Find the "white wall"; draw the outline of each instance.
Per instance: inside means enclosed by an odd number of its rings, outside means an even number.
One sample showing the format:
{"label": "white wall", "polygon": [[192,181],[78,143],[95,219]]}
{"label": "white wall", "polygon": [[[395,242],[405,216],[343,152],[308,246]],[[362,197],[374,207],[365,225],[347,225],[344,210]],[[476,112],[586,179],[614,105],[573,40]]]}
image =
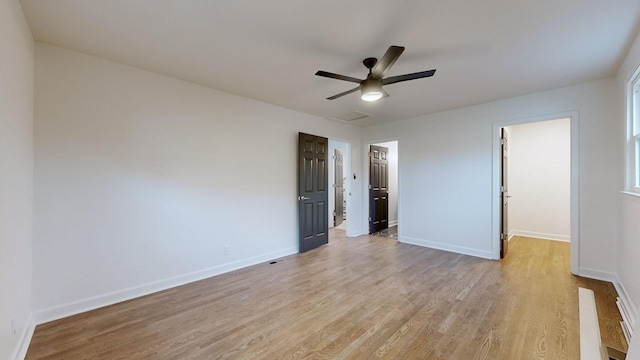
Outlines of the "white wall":
{"label": "white wall", "polygon": [[33,328],[30,326],[31,302],[32,235],[33,157],[33,84],[34,48],[33,40],[18,0],[0,1],[0,199],[0,359],[6,359],[23,357]]}
{"label": "white wall", "polygon": [[[361,168],[361,129],[218,91],[45,44],[36,44],[34,273],[33,307],[37,321],[44,321],[291,253],[297,252],[297,131],[350,141],[356,170]],[[351,186],[358,189],[355,204],[361,204],[361,182],[356,180]],[[352,205],[349,216],[362,217],[362,208]],[[230,255],[223,255],[224,245],[230,246]]]}
{"label": "white wall", "polygon": [[570,241],[570,118],[507,126],[509,136],[508,147],[508,185],[509,203],[508,218],[509,234],[565,241]]}
{"label": "white wall", "polygon": [[364,142],[385,137],[398,139],[400,147],[399,167],[400,185],[399,211],[403,220],[400,241],[490,258],[495,256],[497,243],[492,226],[493,123],[571,112],[577,112],[579,124],[580,174],[580,202],[579,273],[605,278],[615,278],[617,254],[615,240],[618,234],[618,206],[620,151],[619,135],[621,124],[615,121],[616,109],[615,82],[612,78],[573,86],[415,118],[365,129]]}
{"label": "white wall", "polygon": [[[634,315],[638,317],[638,308],[640,304],[640,267],[638,266],[640,258],[640,197],[620,192],[619,196],[620,204],[620,216],[619,220],[620,236],[620,243],[618,247],[618,279],[621,290],[621,294],[629,306]],[[625,144],[627,140],[626,126],[627,122],[626,105],[626,86],[634,71],[640,63],[640,33],[635,40],[620,68],[617,77],[618,109],[616,122],[621,125],[617,140],[620,144]],[[626,174],[625,166],[621,166],[617,171],[623,179]],[[640,349],[636,346],[634,350],[629,351],[630,356],[632,351],[639,357]],[[618,156],[623,159],[625,155],[624,149],[620,149]],[[624,183],[619,181],[619,190],[624,190]],[[636,324],[635,338],[638,332]],[[640,345],[636,340],[633,345]],[[640,321],[640,317],[636,322]]]}

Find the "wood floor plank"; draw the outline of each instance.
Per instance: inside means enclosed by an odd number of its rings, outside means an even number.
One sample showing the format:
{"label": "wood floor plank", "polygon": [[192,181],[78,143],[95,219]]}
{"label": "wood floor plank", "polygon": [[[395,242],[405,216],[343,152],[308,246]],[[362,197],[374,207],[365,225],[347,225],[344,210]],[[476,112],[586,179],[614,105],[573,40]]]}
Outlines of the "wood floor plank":
{"label": "wood floor plank", "polygon": [[594,290],[603,341],[609,346],[626,350],[615,303],[616,293],[611,283],[577,277],[569,273],[569,244],[517,236],[511,241],[509,256],[498,262],[399,243],[394,239],[377,236],[345,237],[344,231],[332,230],[329,245],[308,252],[287,257],[272,265],[261,264],[38,326],[37,325],[26,359],[487,359],[579,359],[578,286]]}

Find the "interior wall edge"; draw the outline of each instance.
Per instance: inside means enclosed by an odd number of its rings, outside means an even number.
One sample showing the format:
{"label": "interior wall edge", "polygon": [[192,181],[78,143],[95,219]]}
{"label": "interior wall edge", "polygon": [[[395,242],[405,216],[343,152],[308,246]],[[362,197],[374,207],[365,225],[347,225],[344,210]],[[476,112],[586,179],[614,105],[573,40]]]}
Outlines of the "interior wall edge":
{"label": "interior wall edge", "polygon": [[578,271],[573,274],[579,276],[597,280],[610,282],[615,285],[617,276],[615,273],[607,272],[590,268],[579,266]]}
{"label": "interior wall edge", "polygon": [[403,236],[398,236],[399,242],[407,244],[419,246],[433,249],[451,252],[456,253],[461,255],[465,255],[489,259],[493,260],[492,252],[476,249],[458,246],[449,244],[431,241],[422,239],[414,238]]}
{"label": "interior wall edge", "polygon": [[23,328],[24,329],[21,334],[19,338],[18,345],[15,350],[12,358],[16,360],[21,360],[25,359],[28,349],[35,331],[35,327],[36,325],[34,321],[33,316],[30,316],[27,323]]}
{"label": "interior wall edge", "polygon": [[366,234],[361,227],[360,229],[352,230],[347,230],[346,235],[348,237],[355,237],[363,235],[367,235]]}

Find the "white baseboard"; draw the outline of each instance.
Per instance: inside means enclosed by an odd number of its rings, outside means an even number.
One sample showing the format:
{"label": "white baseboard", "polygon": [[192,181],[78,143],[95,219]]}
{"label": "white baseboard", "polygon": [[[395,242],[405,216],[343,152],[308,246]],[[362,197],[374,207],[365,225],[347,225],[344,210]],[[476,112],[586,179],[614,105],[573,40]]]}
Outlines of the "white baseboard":
{"label": "white baseboard", "polygon": [[412,238],[402,236],[404,237],[399,237],[399,242],[409,244],[430,248],[452,252],[467,255],[483,258],[489,259],[493,259],[491,252],[485,251],[453,245],[429,241],[428,240]]}
{"label": "white baseboard", "polygon": [[105,294],[90,298],[77,301],[41,311],[34,312],[33,319],[35,324],[40,324],[81,313],[128,300],[200,280],[271,260],[298,253],[297,247],[273,252],[266,254],[186,274],[161,280],[146,284]]}
{"label": "white baseboard", "polygon": [[355,230],[350,230],[352,231],[347,230],[346,235],[348,237],[357,237],[362,235],[366,235],[366,233],[361,230],[363,229],[359,229]]}
{"label": "white baseboard", "polygon": [[513,230],[509,232],[509,239],[514,236],[520,236],[536,238],[565,242],[570,242],[570,236],[538,232],[527,231],[521,230]]}
{"label": "white baseboard", "polygon": [[615,284],[617,276],[613,273],[606,272],[599,270],[592,269],[583,267],[578,267],[578,272],[574,274],[576,275],[593,279],[598,280],[611,282]]}
{"label": "white baseboard", "polygon": [[19,339],[18,345],[14,351],[12,359],[19,360],[24,360],[26,356],[30,343],[34,333],[35,328],[35,324],[32,317],[30,317],[20,336],[20,341]]}
{"label": "white baseboard", "polygon": [[620,299],[623,303],[627,311],[629,311],[629,318],[627,324],[633,332],[635,326],[635,322],[638,317],[638,309],[630,297],[626,288],[619,278],[616,277],[616,281],[613,282],[617,292]]}
{"label": "white baseboard", "polygon": [[398,224],[398,220],[393,220],[395,221],[389,221],[388,226],[388,227],[397,226]]}
{"label": "white baseboard", "polygon": [[625,306],[622,302],[620,297],[617,297],[616,302],[617,307],[622,318],[622,321],[620,321],[620,325],[623,331],[623,334],[628,345],[631,341],[631,339],[633,332],[633,330],[631,326],[631,322],[629,312]]}

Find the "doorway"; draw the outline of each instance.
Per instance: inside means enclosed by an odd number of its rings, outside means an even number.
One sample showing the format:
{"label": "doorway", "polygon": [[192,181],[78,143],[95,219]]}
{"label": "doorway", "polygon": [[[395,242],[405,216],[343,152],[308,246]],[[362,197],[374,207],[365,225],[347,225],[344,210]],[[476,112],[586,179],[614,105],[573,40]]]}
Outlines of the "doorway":
{"label": "doorway", "polygon": [[[352,209],[351,204],[351,182],[352,177],[351,162],[351,148],[350,143],[339,140],[329,139],[329,151],[330,165],[328,169],[329,189],[329,204],[328,208],[329,228],[332,228],[349,233],[349,229],[353,227],[352,221],[353,219],[350,215]],[[336,233],[330,231],[330,236]]]}
{"label": "doorway", "polygon": [[[399,193],[398,140],[387,141],[373,142],[366,145],[366,153],[367,155],[365,163],[366,170],[364,171],[365,177],[364,182],[370,186],[365,185],[364,208],[370,210],[368,215],[365,215],[364,229],[369,229],[369,233],[381,236],[398,239],[399,235]],[[386,178],[384,183],[379,182],[376,184],[373,173],[376,163],[382,160],[386,165]],[[372,192],[383,191],[386,198],[383,203],[384,209],[376,209],[375,201],[372,200]],[[384,214],[384,224],[375,223],[376,212]],[[381,183],[383,186],[379,189],[377,189]],[[377,154],[380,159],[375,159]]]}
{"label": "doorway", "polygon": [[[503,238],[509,239],[514,236],[522,236],[561,241],[570,241],[571,273],[578,272],[579,241],[578,212],[579,207],[578,188],[579,155],[578,150],[578,114],[573,112],[544,117],[513,120],[494,124],[493,169],[493,223],[494,241],[492,245],[493,258],[500,259]],[[508,132],[509,144],[508,188],[503,188],[503,153],[501,135]],[[506,226],[503,221],[507,217],[509,222]],[[508,208],[504,203],[505,199],[509,204]]]}

